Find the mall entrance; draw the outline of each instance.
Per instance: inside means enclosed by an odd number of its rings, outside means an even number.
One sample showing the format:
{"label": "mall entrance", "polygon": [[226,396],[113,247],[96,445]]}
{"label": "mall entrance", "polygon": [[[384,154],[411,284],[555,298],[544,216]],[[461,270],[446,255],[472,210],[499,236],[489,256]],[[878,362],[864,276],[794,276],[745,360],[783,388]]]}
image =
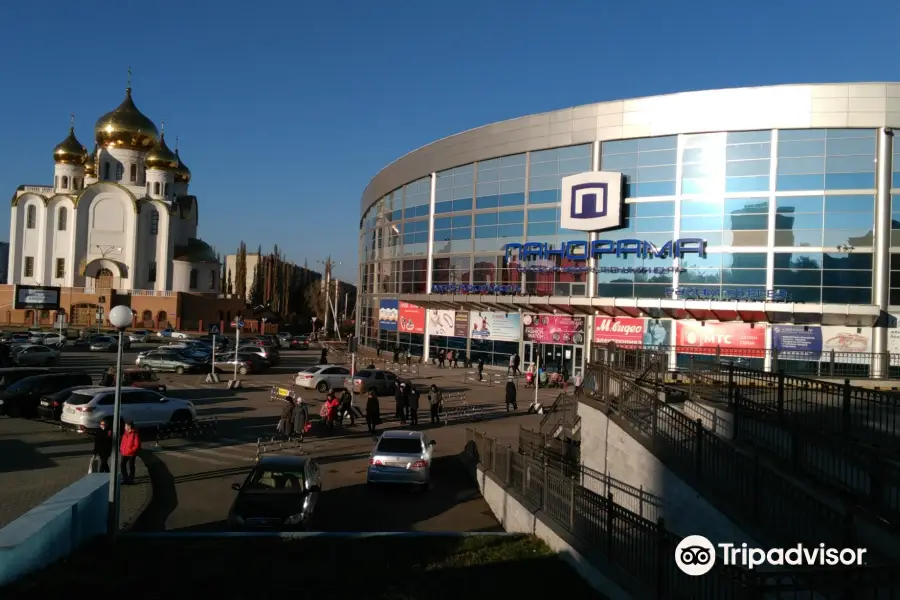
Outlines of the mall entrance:
{"label": "mall entrance", "polygon": [[564,367],[571,377],[582,374],[584,369],[584,346],[568,344],[544,344],[533,342],[524,342],[524,351],[522,359],[523,370],[536,360],[539,360],[539,366],[544,368],[548,372],[557,372],[560,366]]}

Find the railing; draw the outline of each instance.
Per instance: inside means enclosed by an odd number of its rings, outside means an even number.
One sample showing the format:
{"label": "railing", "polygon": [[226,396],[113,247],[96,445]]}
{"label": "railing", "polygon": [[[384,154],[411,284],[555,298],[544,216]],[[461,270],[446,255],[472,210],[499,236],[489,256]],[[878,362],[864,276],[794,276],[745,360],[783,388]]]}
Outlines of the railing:
{"label": "railing", "polygon": [[204,418],[181,422],[174,422],[158,425],[156,435],[155,445],[160,447],[160,442],[167,439],[184,438],[209,437],[214,439],[218,437],[218,424],[217,417]]}
{"label": "railing", "polygon": [[576,398],[561,392],[555,400],[541,421],[539,429],[542,434],[553,435],[559,426],[568,427],[574,427],[578,419],[577,412],[578,403]]}
{"label": "railing", "polygon": [[580,446],[572,441],[560,439],[524,428],[520,425],[519,432],[519,452],[546,463],[551,467],[562,472],[568,476],[573,476],[579,472],[581,460]]}
{"label": "railing", "polygon": [[704,427],[701,420],[693,421],[675,408],[660,401],[657,394],[644,390],[621,374],[602,365],[590,365],[597,383],[603,387],[593,389],[592,398],[605,406],[607,414],[679,476],[734,520],[755,526],[774,540],[789,544],[801,543],[816,545],[823,542],[834,547],[849,547],[856,534],[856,524],[852,513],[839,511],[793,483],[785,477],[761,464],[758,457],[745,454]]}
{"label": "railing", "polygon": [[768,573],[724,565],[719,559],[710,572],[700,577],[689,576],[680,571],[673,559],[676,547],[682,538],[668,531],[662,518],[652,521],[637,514],[619,503],[620,498],[646,499],[645,494],[634,494],[634,488],[609,477],[610,491],[604,496],[529,457],[525,456],[470,428],[466,428],[466,454],[490,471],[504,484],[569,532],[604,560],[606,564],[623,571],[634,581],[646,587],[653,597],[660,600],[692,599],[701,600],[758,600],[779,598],[854,599],[897,598],[898,569],[892,566],[877,566],[849,568],[835,567],[819,570],[793,568],[788,572]]}

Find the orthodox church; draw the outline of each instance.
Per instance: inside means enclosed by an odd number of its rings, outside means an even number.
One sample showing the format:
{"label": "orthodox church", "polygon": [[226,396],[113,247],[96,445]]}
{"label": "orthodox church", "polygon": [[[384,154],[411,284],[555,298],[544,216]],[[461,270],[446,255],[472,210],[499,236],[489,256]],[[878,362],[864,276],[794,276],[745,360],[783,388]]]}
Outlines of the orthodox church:
{"label": "orthodox church", "polygon": [[171,150],[162,130],[136,107],[129,82],[121,105],[97,119],[94,129],[94,147],[90,153],[76,136],[74,117],[67,136],[53,150],[54,169],[52,186],[21,185],[12,196],[8,280],[12,284],[61,287],[84,295],[146,297],[164,298],[184,294],[218,297],[220,266],[213,248],[198,238],[198,199],[189,192],[191,173],[179,154],[177,145]]}

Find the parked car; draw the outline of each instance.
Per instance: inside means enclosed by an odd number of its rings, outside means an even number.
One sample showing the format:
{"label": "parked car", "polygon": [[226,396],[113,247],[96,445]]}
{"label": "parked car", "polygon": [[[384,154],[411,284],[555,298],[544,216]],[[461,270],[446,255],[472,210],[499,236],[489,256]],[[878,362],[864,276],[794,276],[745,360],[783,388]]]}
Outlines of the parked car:
{"label": "parked car", "polygon": [[243,375],[261,373],[267,369],[268,365],[260,359],[258,355],[246,353],[238,353],[235,359],[235,352],[229,352],[221,355],[217,355],[213,367],[216,373],[233,373],[236,365],[238,374]]}
{"label": "parked car", "polygon": [[177,349],[168,349],[162,348],[138,355],[135,361],[136,365],[150,370],[162,372],[173,372],[180,375],[185,373],[200,372],[203,370],[203,362],[185,355]]}
{"label": "parked car", "polygon": [[189,334],[182,332],[177,331],[170,328],[166,328],[157,332],[157,337],[164,338],[186,339],[190,338]]}
{"label": "parked car", "polygon": [[128,337],[131,343],[148,343],[150,336],[150,332],[146,330],[136,330],[128,333]]}
{"label": "parked car", "polygon": [[293,337],[291,333],[285,332],[279,332],[276,336],[280,347],[285,348],[289,347],[291,341]]}
{"label": "parked car", "polygon": [[[167,388],[165,384],[161,382],[154,371],[148,369],[135,367],[123,368],[122,375],[122,386],[131,387],[138,387],[144,389],[148,389],[160,392],[165,392]],[[110,367],[107,371],[105,378],[114,383],[115,381],[116,367]],[[101,385],[104,385],[101,380]]]}
{"label": "parked car", "polygon": [[66,344],[67,340],[66,336],[62,334],[54,332],[50,332],[48,333],[42,333],[32,337],[32,343],[36,344],[40,344],[48,346],[63,346]]}
{"label": "parked car", "polygon": [[94,333],[89,335],[85,337],[80,337],[73,342],[73,347],[83,349],[90,346],[93,341],[100,338],[110,337],[106,335]]}
{"label": "parked car", "polygon": [[280,361],[280,352],[275,348],[264,346],[242,345],[237,349],[239,353],[245,353],[254,354],[260,357],[265,362],[271,366],[277,365]]}
{"label": "parked car", "polygon": [[2,393],[2,412],[10,416],[32,418],[38,416],[38,408],[42,397],[76,385],[92,385],[92,380],[89,374],[82,372],[56,373],[45,373],[23,378],[7,388]]}
{"label": "parked car", "polygon": [[[134,387],[121,388],[122,399],[120,415],[123,420],[132,420],[137,428],[172,422],[189,422],[196,419],[196,411],[191,401],[168,397],[153,391]],[[60,421],[65,425],[82,432],[89,432],[99,430],[101,420],[111,420],[113,415],[115,387],[93,387],[74,392],[64,403]]]}
{"label": "parked car", "polygon": [[48,366],[57,364],[59,360],[60,352],[47,346],[33,344],[23,345],[23,347],[12,355],[13,362],[19,366]]}
{"label": "parked car", "polygon": [[370,457],[366,480],[367,484],[412,484],[425,491],[431,480],[431,466],[435,441],[429,441],[422,431],[389,430],[384,432],[376,441]]}
{"label": "parked car", "polygon": [[50,369],[46,368],[30,367],[8,367],[6,368],[0,368],[0,391],[4,390],[20,380],[24,378],[42,374],[51,373]]}
{"label": "parked car", "polygon": [[43,419],[55,421],[60,421],[64,402],[77,390],[86,389],[94,386],[91,384],[87,385],[79,385],[67,388],[60,391],[41,396],[37,410],[38,416]]}
{"label": "parked car", "polygon": [[315,459],[305,456],[277,455],[265,455],[256,464],[243,483],[233,483],[232,488],[238,493],[229,511],[228,522],[232,529],[255,530],[276,530],[307,529],[311,523],[322,488],[321,470]]}
{"label": "parked car", "polygon": [[109,336],[99,336],[92,340],[89,346],[89,350],[93,352],[115,352],[118,348],[118,341],[116,338]]}
{"label": "parked car", "polygon": [[7,341],[12,344],[24,344],[31,343],[31,333],[25,332],[18,332],[10,335]]}
{"label": "parked car", "polygon": [[324,393],[331,389],[343,389],[350,372],[348,368],[337,365],[319,365],[304,369],[297,374],[294,379],[295,385],[308,389],[314,389],[320,393]]}
{"label": "parked car", "polygon": [[302,337],[293,337],[290,341],[290,348],[298,350],[309,350],[310,346],[308,338]]}
{"label": "parked car", "polygon": [[352,379],[348,376],[346,379],[343,387],[346,389],[351,389],[353,393],[366,393],[371,390],[380,396],[393,394],[399,382],[398,377],[392,372],[379,369],[364,369],[355,373]]}

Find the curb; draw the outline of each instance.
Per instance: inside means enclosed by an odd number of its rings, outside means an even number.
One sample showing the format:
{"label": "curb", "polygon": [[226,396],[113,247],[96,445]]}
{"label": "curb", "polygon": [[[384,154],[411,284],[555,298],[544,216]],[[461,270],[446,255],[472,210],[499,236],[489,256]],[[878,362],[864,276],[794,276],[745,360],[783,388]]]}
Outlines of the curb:
{"label": "curb", "polygon": [[130,532],[135,524],[137,523],[143,514],[149,507],[153,500],[153,491],[154,487],[152,479],[144,457],[146,450],[141,449],[138,456],[147,472],[148,481],[147,490],[142,504],[131,519],[121,527],[121,532]]}

